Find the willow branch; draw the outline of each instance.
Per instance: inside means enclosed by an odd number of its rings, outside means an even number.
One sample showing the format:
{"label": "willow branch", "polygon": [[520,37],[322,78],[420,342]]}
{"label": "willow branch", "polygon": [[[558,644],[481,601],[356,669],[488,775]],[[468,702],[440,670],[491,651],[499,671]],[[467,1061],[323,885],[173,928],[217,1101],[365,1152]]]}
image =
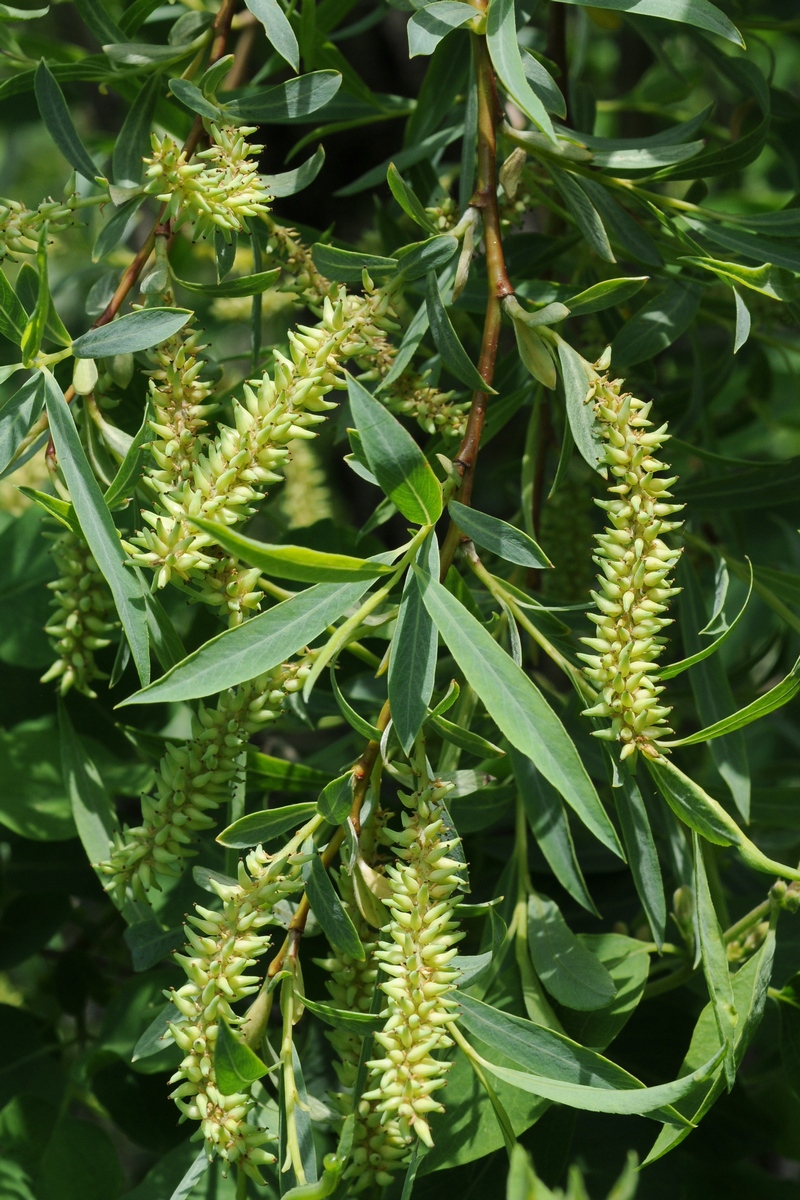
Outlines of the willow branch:
{"label": "willow branch", "polygon": [[[488,389],[492,386],[497,358],[502,315],[501,300],[514,292],[507,274],[503,252],[497,194],[496,143],[496,129],[501,116],[492,65],[484,35],[473,34],[472,39],[478,97],[478,160],[476,189],[470,203],[482,213],[488,284],[486,307],[478,370]],[[475,390],[473,394],[465,434],[453,463],[462,479],[457,497],[461,503],[469,505],[488,401],[488,390]],[[466,540],[452,521],[441,550],[442,579],[446,576],[460,541]]]}

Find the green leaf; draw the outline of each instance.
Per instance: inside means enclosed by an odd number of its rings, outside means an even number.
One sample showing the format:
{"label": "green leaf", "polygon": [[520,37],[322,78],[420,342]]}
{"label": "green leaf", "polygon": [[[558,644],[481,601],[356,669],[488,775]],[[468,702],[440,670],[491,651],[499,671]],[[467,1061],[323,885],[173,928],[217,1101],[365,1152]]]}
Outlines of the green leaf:
{"label": "green leaf", "polygon": [[[205,119],[217,122],[223,119],[223,113],[219,105],[211,101],[196,85],[185,79],[179,77],[170,79],[169,84],[170,92],[191,111],[196,113]],[[160,80],[160,76],[154,77]]]}
{"label": "green leaf", "polygon": [[302,1002],[304,1006],[332,1027],[361,1037],[381,1030],[385,1024],[385,1017],[355,1010],[341,1010],[328,1003],[309,1000],[307,997],[303,997]]}
{"label": "green leaf", "polygon": [[234,555],[271,576],[302,582],[340,582],[364,580],[371,581],[391,571],[390,566],[347,555],[318,551],[302,546],[262,543],[235,532],[232,528],[221,523],[200,518],[192,518],[191,523],[212,536],[215,542]]}
{"label": "green leaf", "polygon": [[124,235],[130,223],[144,202],[146,196],[142,194],[134,197],[122,204],[112,215],[107,223],[100,231],[93,246],[92,255],[92,262],[99,262],[115,249]]}
{"label": "green leaf", "polygon": [[444,366],[455,378],[471,389],[491,394],[497,394],[483,379],[462,345],[453,327],[444,305],[435,273],[431,270],[427,276],[426,303],[431,332]]}
{"label": "green leaf", "polygon": [[155,1055],[174,1043],[174,1039],[168,1025],[175,1022],[179,1015],[174,1005],[169,1001],[159,1011],[137,1041],[131,1056],[131,1062],[135,1062]]}
{"label": "green leaf", "polygon": [[[689,677],[701,722],[712,722],[722,720],[735,708],[735,702],[724,666],[719,658],[696,660]],[[711,742],[710,748],[716,767],[729,789],[737,808],[745,821],[749,821],[750,809],[750,773],[747,751],[742,734],[736,730],[727,736]],[[683,588],[679,609],[681,632],[685,647],[695,659],[703,640],[697,630],[705,626],[708,616],[696,574],[688,557],[684,556],[679,569],[680,582]]]}
{"label": "green leaf", "polygon": [[630,866],[636,889],[655,942],[660,949],[664,942],[667,916],[662,874],[650,819],[636,780],[628,770],[620,770],[621,788],[615,788],[613,792],[627,860]]}
{"label": "green leaf", "polygon": [[359,961],[364,961],[365,952],[354,926],[333,886],[319,855],[315,853],[310,862],[304,864],[302,871],[307,896],[311,909],[332,946]]}
{"label": "green leaf", "polygon": [[41,389],[37,375],[30,379],[18,390],[5,400],[0,410],[0,474],[8,467],[31,428],[40,415],[44,407],[44,396]]}
{"label": "green leaf", "polygon": [[292,27],[277,0],[245,0],[247,7],[262,24],[269,42],[280,55],[298,73],[300,68],[298,41]]}
{"label": "green leaf", "polygon": [[751,327],[751,317],[747,306],[734,286],[732,289],[734,297],[736,317],[733,354],[736,354],[748,340]]}
{"label": "green leaf", "polygon": [[517,347],[521,361],[534,379],[550,390],[556,387],[557,376],[554,363],[548,347],[540,336],[525,322],[514,319],[513,324]]}
{"label": "green leaf", "polygon": [[591,200],[577,179],[562,169],[549,165],[550,173],[580,231],[593,251],[603,260],[609,262],[616,262],[604,225]]}
{"label": "green leaf", "polygon": [[581,186],[599,215],[608,233],[614,237],[626,254],[648,265],[662,266],[662,257],[656,243],[644,227],[635,220],[609,192],[609,190],[592,178],[581,176]]}
{"label": "green leaf", "polygon": [[163,83],[160,74],[155,74],[145,82],[133,101],[115,143],[112,159],[112,173],[116,186],[136,186],[141,183],[144,169],[143,157],[151,152],[150,138],[157,104],[163,88]]}
{"label": "green leaf", "polygon": [[[749,576],[748,593],[739,611],[721,635],[695,653],[683,659],[659,669],[662,680],[672,678],[717,652],[732,633],[739,623],[748,605],[755,582],[755,573],[752,564],[748,558]],[[714,615],[705,628],[700,630],[697,637],[707,632],[718,614]],[[764,571],[759,567],[759,572]]]}
{"label": "green leaf", "polygon": [[605,477],[607,472],[602,464],[605,452],[604,443],[596,417],[593,403],[588,402],[590,387],[589,364],[566,342],[559,337],[558,351],[564,389],[568,423],[575,444],[582,457],[592,469]]}
{"label": "green leaf", "polygon": [[800,691],[800,659],[798,659],[787,676],[778,684],[769,691],[739,711],[687,737],[669,743],[670,747],[701,744],[742,728],[785,705]]}
{"label": "green leaf", "polygon": [[38,289],[34,310],[24,329],[21,345],[22,361],[26,367],[30,366],[40,350],[52,303],[49,284],[47,251],[48,241],[48,230],[45,222],[40,235],[37,251]]}
{"label": "green leaf", "polygon": [[496,554],[508,562],[530,568],[541,569],[553,566],[550,561],[538,545],[526,533],[503,521],[453,500],[447,505],[450,515],[461,530],[479,546]]}
{"label": "green leaf", "polygon": [[[671,1106],[670,1091],[675,1090],[676,1084],[662,1085],[656,1089],[646,1089],[640,1081],[613,1062],[556,1031],[492,1007],[468,995],[459,995],[462,1010],[461,1023],[480,1042],[516,1062],[530,1074],[490,1065],[493,1074],[528,1091],[539,1085],[548,1090],[538,1093],[558,1102],[601,1112],[634,1111],[672,1121],[680,1127],[688,1124]],[[638,1106],[632,1095],[637,1092],[640,1098]],[[691,1089],[686,1087],[677,1091],[683,1095]],[[530,1087],[523,1084],[520,1079],[530,1080]],[[613,1107],[617,1102],[624,1107]]]}
{"label": "green leaf", "polygon": [[490,57],[498,76],[509,96],[519,108],[555,144],[557,139],[549,116],[541,100],[528,83],[518,43],[514,0],[490,0],[487,13],[486,42]]}
{"label": "green leaf", "polygon": [[62,770],[75,824],[90,863],[95,864],[108,859],[113,833],[117,823],[113,805],[106,791],[95,765],[75,731],[63,702],[58,700],[58,715],[61,751]]}
{"label": "green leaf", "polygon": [[559,2],[611,10],[636,15],[652,16],[693,26],[718,35],[742,47],[745,43],[740,33],[723,12],[707,0],[603,0],[599,5],[592,0],[559,0]]}
{"label": "green leaf", "polygon": [[668,759],[662,757],[656,760],[645,759],[648,768],[660,792],[678,818],[691,829],[714,844],[735,846],[746,863],[754,869],[800,882],[800,871],[769,858],[748,838],[720,804],[681,771]]}
{"label": "green leaf", "polygon": [[274,790],[295,792],[302,791],[315,791],[325,786],[330,780],[329,774],[308,765],[279,758],[260,752],[252,744],[246,747],[248,786],[254,777],[263,782],[269,790]]}
{"label": "green leaf", "polygon": [[40,18],[46,15],[49,11],[49,6],[37,9],[22,9],[4,4],[0,4],[0,20],[32,20]]}
{"label": "green leaf", "polygon": [[36,842],[49,841],[59,842],[77,836],[70,800],[63,781],[58,741],[50,718],[39,718],[33,721],[25,721],[0,732],[0,775],[4,782],[0,798],[0,827],[11,830],[22,837]]}
{"label": "green leaf", "polygon": [[339,825],[346,821],[352,808],[354,779],[352,771],[348,771],[343,775],[327,783],[321,792],[315,809],[331,824]]}
{"label": "green leaf", "polygon": [[725,942],[711,896],[703,854],[703,846],[697,834],[692,834],[695,868],[695,890],[698,936],[705,978],[713,1008],[721,1043],[725,1048],[724,1067],[729,1089],[733,1087],[736,1072],[735,1053],[735,1029],[738,1022],[738,1016],[734,1002]]}
{"label": "green leaf", "polygon": [[384,492],[406,519],[420,525],[434,524],[442,513],[441,488],[431,467],[417,444],[401,423],[355,379],[347,374],[348,394],[353,418],[363,443],[364,450],[371,470]]}
{"label": "green leaf", "polygon": [[122,701],[119,707],[134,704],[200,698],[246,681],[277,666],[317,637],[348,608],[359,600],[369,585],[368,580],[354,584],[322,584],[312,587],[235,627],[227,630],[213,638],[180,662],[157,681]]}
{"label": "green leaf", "polygon": [[393,273],[397,265],[397,259],[372,255],[358,251],[350,251],[323,243],[315,243],[312,247],[312,258],[317,269],[328,278],[342,282],[361,282],[364,269],[372,276],[376,276]]}
{"label": "green leaf", "polygon": [[563,801],[557,792],[537,770],[530,760],[512,748],[510,757],[520,796],[530,826],[539,847],[562,887],[589,912],[599,915],[590,895],[578,860]]}
{"label": "green leaf", "polygon": [[217,836],[216,841],[223,846],[240,849],[252,847],[262,843],[269,843],[288,831],[294,829],[316,813],[317,807],[316,802],[303,802],[248,814],[227,827]]}
{"label": "green leaf", "polygon": [[565,119],[567,114],[565,99],[561,91],[550,73],[534,55],[524,47],[520,47],[522,55],[522,65],[527,82],[544,105],[547,111]]}
{"label": "green leaf", "polygon": [[138,578],[125,564],[126,558],[110,513],[87,460],[71,413],[58,383],[49,371],[41,372],[41,380],[51,433],[61,468],[83,533],[93,557],[110,588],[127,638],[140,680],[147,685],[150,673],[148,638],[143,591]]}
{"label": "green leaf", "polygon": [[461,749],[482,759],[501,756],[505,753],[500,748],[474,732],[450,721],[440,716],[431,716],[430,721],[443,738]]}
{"label": "green leaf", "polygon": [[567,304],[571,316],[581,316],[600,311],[622,303],[637,293],[649,280],[649,276],[641,277],[624,277],[602,281],[569,298]]}
{"label": "green leaf", "polygon": [[[436,629],[424,603],[413,567],[409,567],[404,584],[395,631],[391,647],[388,672],[388,695],[394,728],[406,754],[410,753],[414,742],[425,720],[434,687],[438,640]],[[438,547],[435,535],[432,531],[418,552],[417,560],[433,576],[439,576]]]}
{"label": "green leaf", "polygon": [[[741,1017],[734,1032],[736,1061],[740,1064],[763,1015],[775,954],[775,926],[772,920],[766,939],[759,949],[732,978],[733,1001]],[[708,1003],[696,1024],[689,1049],[680,1069],[681,1076],[687,1075],[715,1049],[721,1044],[712,1005]],[[696,1125],[711,1107],[724,1087],[724,1077],[721,1070],[676,1106]],[[644,1161],[643,1166],[660,1158],[685,1138],[691,1130],[665,1126]]]}
{"label": "green leaf", "polygon": [[152,433],[149,422],[150,414],[147,406],[139,429],[135,435],[115,476],[104,495],[104,501],[111,512],[118,506],[123,507],[131,497],[137,485],[142,472],[145,454],[145,447],[151,439]]}
{"label": "green leaf", "polygon": [[231,1029],[223,1016],[217,1024],[217,1036],[214,1049],[214,1068],[216,1084],[222,1095],[230,1095],[241,1092],[247,1092],[253,1083],[267,1074],[269,1068]]}
{"label": "green leaf", "polygon": [[428,233],[437,234],[438,232],[431,218],[426,212],[424,206],[410,186],[406,183],[394,162],[390,162],[386,174],[386,179],[393,196],[402,209],[411,219]]}
{"label": "green leaf", "polygon": [[543,895],[531,893],[528,898],[527,919],[528,941],[531,958],[540,981],[550,995],[565,1007],[582,1011],[590,1011],[605,1007],[613,1001],[617,990],[604,966],[578,940],[569,928],[555,902]]}
{"label": "green leaf", "polygon": [[631,1086],[617,1090],[600,1089],[581,1084],[568,1084],[489,1064],[484,1064],[492,1074],[522,1090],[583,1111],[629,1115],[639,1114],[655,1118],[657,1109],[674,1102],[691,1093],[697,1084],[707,1079],[719,1061],[720,1051],[697,1071],[683,1079],[653,1087]]}
{"label": "green leaf", "polygon": [[421,55],[431,55],[443,38],[454,29],[462,26],[471,20],[475,20],[477,15],[474,7],[459,0],[435,0],[413,14],[407,26],[409,57]]}
{"label": "green leaf", "polygon": [[265,184],[274,197],[282,198],[294,195],[306,188],[318,175],[325,161],[325,151],[321,144],[312,156],[298,167],[292,170],[274,175],[267,175],[263,176]]}
{"label": "green leaf", "polygon": [[111,62],[123,66],[135,66],[146,69],[156,70],[176,63],[185,59],[202,44],[205,39],[203,34],[192,42],[176,45],[158,45],[151,43],[137,43],[129,42],[103,44],[103,52]]}
{"label": "green leaf", "polygon": [[700,304],[702,289],[697,285],[688,281],[673,280],[662,293],[645,304],[627,323],[613,341],[612,348],[614,368],[627,367],[652,358],[672,344],[690,325],[694,319]]}
{"label": "green leaf", "polygon": [[99,174],[80,138],[73,123],[64,95],[58,82],[50,70],[43,58],[36,69],[34,86],[37,103],[43,121],[53,141],[72,167],[92,183]]}
{"label": "green leaf", "polygon": [[194,314],[190,310],[175,308],[150,308],[132,312],[102,326],[90,330],[76,339],[72,345],[72,353],[79,358],[98,358],[136,352],[151,348],[167,340],[180,330]]}
{"label": "green leaf", "polygon": [[0,332],[16,345],[20,345],[28,319],[28,315],[10,284],[4,272],[0,269]]}
{"label": "green leaf", "polygon": [[[447,233],[399,249],[397,253],[397,274],[401,279],[412,280],[425,276],[428,271],[438,269],[451,260],[458,248],[458,240]],[[445,3],[459,2],[459,0],[440,0]]]}
{"label": "green leaf", "polygon": [[735,263],[703,257],[684,256],[681,260],[699,268],[709,271],[726,283],[738,284],[770,299],[781,301],[788,301],[794,299],[797,293],[797,283],[786,269],[766,263],[758,267],[749,267]]}
{"label": "green leaf", "polygon": [[614,853],[622,857],[620,843],[575,747],[559,719],[534,684],[499,646],[484,627],[440,584],[419,572],[424,602],[452,655],[496,724],[514,746],[530,759],[562,796],[596,837]]}
{"label": "green leaf", "polygon": [[581,1012],[561,1010],[565,1032],[583,1045],[602,1051],[616,1038],[641,1003],[650,970],[650,957],[646,943],[617,933],[595,934],[578,934],[578,941],[605,966],[616,988],[616,996],[610,1005],[598,1010]]}
{"label": "green leaf", "polygon": [[338,71],[322,70],[300,76],[273,87],[265,89],[258,88],[241,94],[235,100],[227,101],[224,106],[225,113],[238,121],[260,124],[281,123],[292,123],[316,111],[331,101],[341,87],[342,77]]}
{"label": "green leaf", "polygon": [[346,720],[357,733],[371,741],[380,741],[381,735],[379,730],[368,722],[357,713],[342,694],[337,681],[334,667],[332,667],[330,674],[331,683],[334,697],[339,708]]}
{"label": "green leaf", "polygon": [[192,293],[206,296],[210,298],[227,297],[245,297],[259,294],[273,287],[280,277],[281,269],[277,268],[272,270],[226,280],[215,284],[201,283],[174,278],[174,284]]}

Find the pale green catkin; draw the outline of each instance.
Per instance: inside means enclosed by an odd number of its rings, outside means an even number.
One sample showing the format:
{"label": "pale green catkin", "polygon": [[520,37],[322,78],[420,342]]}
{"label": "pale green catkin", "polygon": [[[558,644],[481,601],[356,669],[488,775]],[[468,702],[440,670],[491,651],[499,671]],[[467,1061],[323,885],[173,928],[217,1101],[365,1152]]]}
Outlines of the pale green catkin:
{"label": "pale green catkin", "polygon": [[46,223],[50,232],[55,232],[72,224],[75,218],[73,209],[70,204],[64,204],[51,200],[44,200],[34,211],[14,200],[3,198],[0,202],[0,259],[16,260],[19,255],[36,253],[42,229]]}
{"label": "pale green catkin", "polygon": [[659,474],[669,468],[655,456],[667,438],[666,424],[655,430],[648,418],[651,406],[622,390],[623,381],[596,375],[589,392],[604,441],[604,461],[614,482],[609,486],[610,499],[596,501],[611,521],[602,534],[596,535],[599,591],[591,593],[600,612],[587,614],[596,626],[596,636],[580,639],[594,652],[578,656],[587,664],[586,675],[601,694],[596,704],[585,711],[584,715],[611,719],[610,727],[595,731],[595,736],[620,743],[622,759],[641,751],[654,758],[662,751],[659,739],[672,732],[665,723],[671,709],[659,702],[662,691],[657,663],[667,639],[661,633],[671,621],[663,615],[672,596],[679,590],[671,586],[670,575],[682,552],[667,545],[661,538],[679,528],[681,523],[669,519],[684,506],[672,503],[669,489],[676,480]]}
{"label": "pale green catkin", "polygon": [[92,681],[108,678],[95,663],[95,652],[110,645],[117,629],[113,600],[107,585],[94,560],[84,538],[71,530],[61,529],[58,533],[49,535],[52,539],[52,554],[59,571],[59,577],[47,585],[54,593],[51,604],[55,611],[45,628],[58,657],[41,679],[43,683],[57,680],[60,693],[64,695],[72,688],[92,698],[97,695],[91,686]]}
{"label": "pale green catkin", "polygon": [[196,915],[188,917],[186,954],[174,956],[187,975],[187,983],[168,995],[181,1017],[169,1026],[185,1057],[169,1082],[178,1085],[171,1094],[184,1119],[201,1122],[198,1136],[203,1138],[209,1159],[217,1156],[240,1167],[259,1183],[263,1183],[258,1166],[276,1161],[274,1155],[263,1148],[270,1135],[247,1120],[256,1103],[248,1090],[224,1096],[217,1086],[214,1059],[220,1020],[234,1026],[242,1021],[231,1006],[259,991],[259,979],[247,971],[269,949],[270,937],[261,930],[277,923],[272,911],[281,900],[302,888],[300,872],[303,858],[294,852],[305,832],[300,833],[278,856],[269,856],[259,845],[239,865],[237,882],[227,885],[210,878],[210,885],[224,903],[221,912],[196,905]]}
{"label": "pale green catkin", "polygon": [[193,738],[187,742],[167,745],[156,775],[156,795],[142,797],[142,825],[117,832],[111,858],[98,867],[109,879],[108,890],[116,892],[121,903],[129,884],[135,896],[142,899],[151,887],[160,888],[160,881],[182,875],[186,858],[194,855],[193,845],[198,833],[215,825],[211,813],[228,800],[241,770],[240,756],[249,738],[280,715],[287,694],[301,689],[310,669],[310,658],[304,658],[221,694],[215,709],[201,703],[193,719]]}
{"label": "pale green catkin", "polygon": [[173,230],[188,222],[195,238],[210,236],[218,228],[229,241],[233,232],[243,231],[245,218],[259,216],[268,212],[271,197],[258,171],[257,156],[264,147],[247,143],[246,137],[256,131],[255,127],[219,127],[211,123],[207,128],[212,143],[208,150],[197,153],[192,161],[169,133],[160,138],[152,134],[152,157],[146,160],[148,182],[144,190],[166,205],[164,220],[173,222]]}
{"label": "pale green catkin", "polygon": [[592,582],[591,555],[593,531],[589,508],[590,490],[587,477],[588,468],[582,463],[573,465],[555,493],[542,507],[539,542],[556,569],[542,572],[542,597],[546,602],[566,604],[582,602]]}
{"label": "pale green catkin", "polygon": [[[371,361],[373,346],[383,347],[383,327],[395,328],[388,293],[368,287],[364,296],[349,295],[342,287],[335,299],[325,298],[321,322],[315,327],[300,326],[289,334],[291,358],[274,351],[275,369],[244,386],[244,399],[233,403],[234,426],[221,425],[216,435],[194,451],[190,476],[179,481],[164,478],[165,467],[158,457],[150,481],[156,492],[156,506],[142,514],[149,527],[134,537],[129,548],[134,560],[154,570],[159,588],[171,580],[194,585],[201,599],[223,611],[231,625],[242,622],[247,611],[257,608],[262,594],[256,587],[259,571],[241,571],[234,559],[222,555],[212,535],[199,531],[190,521],[197,516],[234,526],[253,514],[253,504],[262,499],[269,485],[280,482],[292,440],[315,437],[314,428],[335,405],[325,398],[332,390],[346,387],[342,369],[345,360]],[[158,423],[158,435],[165,444],[179,443],[181,431],[164,405]]]}
{"label": "pale green catkin", "polygon": [[392,914],[375,955],[389,979],[379,985],[387,996],[386,1021],[382,1031],[375,1034],[376,1052],[383,1055],[370,1061],[368,1087],[360,1099],[352,1163],[346,1174],[354,1179],[354,1192],[375,1184],[385,1186],[405,1160],[415,1137],[432,1146],[429,1114],[445,1110],[436,1093],[445,1086],[449,1063],[434,1056],[453,1043],[447,1030],[458,1018],[458,1004],[452,995],[459,972],[451,965],[461,936],[454,914],[458,901],[457,890],[463,883],[460,864],[451,854],[460,841],[449,837],[443,798],[451,785],[432,782],[413,795],[400,797],[408,811],[402,813],[403,831],[385,830],[382,836],[394,846],[397,862],[386,869],[392,893],[385,903]]}

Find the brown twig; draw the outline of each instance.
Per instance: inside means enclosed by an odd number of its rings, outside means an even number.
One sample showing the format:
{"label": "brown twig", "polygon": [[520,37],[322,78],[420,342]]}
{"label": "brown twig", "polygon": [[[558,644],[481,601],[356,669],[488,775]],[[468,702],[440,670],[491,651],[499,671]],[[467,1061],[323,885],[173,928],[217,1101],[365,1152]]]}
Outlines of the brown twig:
{"label": "brown twig", "polygon": [[[478,91],[478,162],[476,190],[470,203],[482,212],[488,283],[487,302],[478,371],[489,388],[492,384],[497,358],[502,312],[501,302],[504,297],[514,293],[507,274],[503,252],[497,196],[496,151],[496,130],[501,114],[497,96],[493,69],[484,36],[473,34],[472,39]],[[488,400],[488,391],[476,390],[473,394],[465,434],[453,463],[462,477],[457,499],[464,504],[470,504],[476,462],[478,456]],[[452,521],[441,549],[441,578],[445,577],[463,535]]]}

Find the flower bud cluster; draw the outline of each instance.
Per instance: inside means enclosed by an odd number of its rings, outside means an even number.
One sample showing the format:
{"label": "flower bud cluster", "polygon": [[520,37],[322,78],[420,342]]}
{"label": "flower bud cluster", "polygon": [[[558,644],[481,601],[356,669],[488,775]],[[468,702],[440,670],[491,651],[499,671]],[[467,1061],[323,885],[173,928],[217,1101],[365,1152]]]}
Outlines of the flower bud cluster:
{"label": "flower bud cluster", "polygon": [[212,143],[209,149],[196,154],[193,161],[168,133],[161,138],[152,134],[153,156],[145,161],[148,165],[146,191],[167,206],[164,219],[172,221],[175,229],[188,220],[192,225],[195,239],[208,236],[220,228],[228,241],[232,232],[242,231],[245,218],[267,213],[271,197],[252,157],[261,153],[263,146],[248,143],[245,138],[255,131],[255,127],[221,127],[211,124],[208,128]]}
{"label": "flower bud cluster", "polygon": [[259,571],[244,572],[231,578],[239,570],[234,560],[223,560],[213,537],[191,525],[191,518],[200,517],[233,525],[249,517],[269,484],[280,482],[293,439],[315,437],[313,429],[334,406],[326,397],[331,390],[345,386],[340,367],[346,359],[370,357],[374,346],[383,346],[383,327],[393,327],[389,294],[372,288],[365,296],[349,295],[342,288],[336,300],[326,297],[320,323],[314,327],[300,326],[289,334],[291,358],[274,351],[275,368],[244,387],[244,401],[233,401],[234,425],[220,425],[218,432],[191,460],[191,476],[176,485],[163,478],[159,459],[152,480],[157,492],[158,510],[142,513],[149,526],[133,539],[132,558],[156,571],[159,588],[171,580],[195,584],[206,602],[226,606],[232,623],[241,621],[243,608],[257,606],[260,593],[253,592]]}
{"label": "flower bud cluster", "polygon": [[93,699],[96,695],[91,686],[91,680],[108,678],[95,664],[94,652],[109,645],[117,628],[113,600],[107,584],[99,570],[83,537],[70,530],[63,530],[53,536],[52,554],[59,569],[59,577],[47,585],[55,593],[51,604],[55,611],[45,628],[59,657],[42,677],[41,683],[58,680],[59,692],[63,695],[72,687]]}
{"label": "flower bud cluster", "polygon": [[676,480],[659,474],[668,468],[655,456],[667,438],[666,425],[654,430],[648,416],[652,406],[622,391],[622,380],[611,381],[597,374],[589,392],[604,441],[604,460],[614,481],[608,489],[611,499],[595,502],[604,509],[610,522],[602,534],[596,535],[599,591],[591,592],[599,612],[587,614],[596,626],[596,636],[581,639],[593,652],[579,656],[587,665],[586,674],[601,696],[583,715],[611,719],[611,726],[594,735],[622,744],[622,759],[640,750],[652,757],[659,755],[659,739],[672,731],[665,724],[671,709],[660,702],[662,686],[656,664],[667,640],[660,634],[671,621],[664,616],[668,602],[677,592],[669,578],[682,552],[665,544],[661,537],[680,527],[680,522],[669,519],[683,507],[672,502],[669,489]]}
{"label": "flower bud cluster", "polygon": [[186,858],[196,854],[192,847],[198,833],[215,825],[211,814],[228,799],[240,772],[239,756],[251,735],[279,717],[287,694],[300,689],[311,668],[309,657],[283,666],[238,688],[222,693],[214,710],[201,704],[193,719],[193,739],[181,744],[168,743],[158,768],[155,795],[142,797],[143,824],[116,834],[114,850],[109,860],[98,866],[110,879],[108,890],[116,890],[122,900],[128,883],[138,898],[144,898],[149,887],[160,888],[159,880],[181,875]]}
{"label": "flower bud cluster", "polygon": [[453,1044],[447,1029],[457,1018],[457,1003],[452,996],[459,972],[451,966],[461,935],[453,913],[457,904],[456,890],[461,886],[460,864],[451,854],[460,839],[445,836],[449,825],[442,800],[450,786],[430,782],[421,792],[400,798],[409,811],[402,814],[403,832],[385,830],[382,836],[394,845],[398,862],[386,868],[393,893],[385,902],[392,915],[375,956],[390,980],[379,985],[388,998],[386,1024],[374,1038],[384,1055],[370,1062],[369,1090],[362,1095],[351,1173],[356,1178],[355,1191],[374,1183],[384,1186],[406,1158],[414,1136],[432,1146],[428,1115],[445,1110],[435,1093],[445,1086],[449,1063],[436,1058],[435,1053]]}
{"label": "flower bud cluster", "polygon": [[169,1027],[185,1057],[169,1082],[179,1084],[171,1094],[184,1119],[199,1121],[209,1158],[217,1156],[238,1166],[260,1183],[259,1165],[275,1162],[274,1156],[262,1147],[271,1136],[247,1120],[256,1103],[248,1091],[225,1095],[217,1088],[214,1064],[215,1045],[221,1019],[234,1026],[243,1019],[234,1013],[232,1005],[259,991],[259,979],[247,971],[268,948],[271,939],[261,930],[276,922],[272,912],[279,901],[302,887],[299,858],[285,850],[273,858],[258,847],[239,863],[237,882],[227,885],[210,878],[210,884],[224,904],[221,912],[196,905],[196,915],[188,917],[186,953],[174,955],[186,973],[188,982],[168,995],[182,1017]]}
{"label": "flower bud cluster", "polygon": [[46,221],[51,231],[67,227],[73,221],[73,209],[68,205],[49,200],[43,201],[36,210],[31,210],[19,202],[9,199],[0,199],[0,260],[7,258],[13,261],[21,254],[35,254],[42,228]]}
{"label": "flower bud cluster", "polygon": [[156,468],[149,471],[149,478],[159,491],[169,492],[191,479],[198,446],[209,439],[200,432],[208,425],[206,419],[217,407],[209,399],[213,385],[199,377],[205,364],[200,355],[205,347],[198,345],[198,331],[185,328],[150,353],[153,365],[149,372],[150,382],[150,395],[154,413],[150,426],[156,436],[149,447]]}

